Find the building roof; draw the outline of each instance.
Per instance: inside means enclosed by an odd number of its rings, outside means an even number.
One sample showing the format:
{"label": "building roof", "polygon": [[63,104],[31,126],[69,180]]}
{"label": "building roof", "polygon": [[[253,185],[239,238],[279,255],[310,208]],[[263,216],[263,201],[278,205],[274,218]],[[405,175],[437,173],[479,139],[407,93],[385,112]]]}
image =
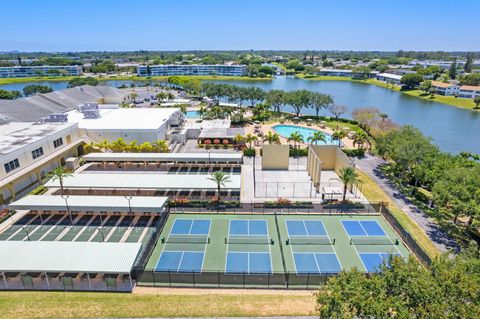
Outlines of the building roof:
{"label": "building roof", "polygon": [[206,153],[90,153],[82,157],[85,161],[96,162],[109,162],[117,161],[122,162],[126,161],[153,162],[206,162],[204,163],[213,162],[242,162],[242,153],[210,153],[204,152]]}
{"label": "building roof", "polygon": [[401,80],[402,76],[401,75],[397,75],[388,73],[380,73],[376,76],[383,77],[397,80]]}
{"label": "building roof", "polygon": [[50,134],[57,132],[69,127],[75,127],[77,123],[29,123],[13,122],[11,123],[6,123],[0,126],[0,155],[6,154],[21,147],[35,142]]}
{"label": "building roof", "polygon": [[461,85],[460,90],[477,91],[480,91],[480,86],[470,86],[464,85],[466,86],[462,86]]}
{"label": "building roof", "polygon": [[455,86],[455,84],[442,82],[438,81],[431,81],[432,86],[437,87],[443,88],[447,88]]}
{"label": "building roof", "polygon": [[100,112],[101,117],[96,119],[84,119],[83,114],[77,111],[73,111],[69,112],[69,121],[78,123],[80,129],[108,131],[115,131],[119,130],[126,131],[130,130],[136,132],[144,130],[157,130],[173,116],[177,113],[180,117],[180,109],[176,108],[150,108],[152,109],[140,108],[131,109],[125,108],[118,108],[116,109],[101,109]]}
{"label": "building roof", "polygon": [[[187,190],[191,189],[202,190],[216,190],[217,186],[215,182],[211,180],[209,175],[179,174],[175,174],[155,173],[150,172],[146,173],[124,173],[120,174],[116,173],[91,173],[73,174],[73,176],[65,178],[63,182],[65,188],[78,189],[143,189],[166,190]],[[241,175],[230,175],[230,181],[225,183],[224,189],[235,190],[240,190],[241,182]],[[58,180],[54,181],[49,180],[44,186],[51,188],[58,188],[59,184]]]}
{"label": "building roof", "polygon": [[[59,195],[42,195],[40,196],[28,195],[8,205],[9,209],[22,210],[53,211],[67,211],[66,203],[71,211],[113,212],[130,212],[128,200],[123,196],[89,196],[69,195],[66,199]],[[168,197],[157,197],[133,196],[130,200],[130,207],[133,212],[162,212],[164,205],[165,207]]]}
{"label": "building roof", "polygon": [[79,242],[57,241],[0,241],[0,272],[61,272],[84,273],[104,273],[125,274],[130,272],[139,253],[141,247],[141,243],[121,243],[99,242]]}
{"label": "building roof", "polygon": [[204,128],[200,133],[199,138],[233,138],[237,135],[245,135],[245,129],[243,128]]}
{"label": "building roof", "polygon": [[87,85],[52,92],[14,100],[0,100],[0,118],[5,122],[33,122],[54,113],[63,113],[77,108],[80,104],[97,102],[106,97],[126,96],[128,93],[115,88],[100,86],[95,87]]}

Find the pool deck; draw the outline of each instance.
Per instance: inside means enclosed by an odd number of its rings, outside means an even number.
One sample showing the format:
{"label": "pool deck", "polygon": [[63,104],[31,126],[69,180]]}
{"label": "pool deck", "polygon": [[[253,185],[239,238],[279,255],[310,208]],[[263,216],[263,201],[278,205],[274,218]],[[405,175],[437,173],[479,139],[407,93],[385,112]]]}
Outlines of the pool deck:
{"label": "pool deck", "polygon": [[[302,127],[310,129],[314,129],[332,135],[334,131],[328,127],[322,128],[318,125],[314,123],[310,126],[301,123],[297,124],[290,121],[283,123],[261,124],[261,130],[265,136],[269,131],[275,132],[272,127],[276,125],[293,125]],[[355,148],[353,144],[353,140],[346,137],[341,140],[346,149],[350,149]],[[245,133],[249,134],[257,135],[254,131],[254,125],[250,125],[245,127]],[[280,136],[280,140],[282,144],[289,144],[286,138]],[[255,147],[260,148],[263,142],[259,139],[259,144]],[[301,143],[300,145],[304,146],[309,145],[309,143]]]}

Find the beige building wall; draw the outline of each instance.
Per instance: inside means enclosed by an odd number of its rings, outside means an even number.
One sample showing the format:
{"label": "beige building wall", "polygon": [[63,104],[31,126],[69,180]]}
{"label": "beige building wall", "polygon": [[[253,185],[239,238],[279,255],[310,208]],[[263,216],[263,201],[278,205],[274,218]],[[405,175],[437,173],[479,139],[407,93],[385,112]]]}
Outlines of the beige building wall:
{"label": "beige building wall", "polygon": [[288,170],[289,164],[289,145],[277,145],[264,145],[262,149],[262,170]]}
{"label": "beige building wall", "polygon": [[309,147],[307,163],[307,170],[314,185],[318,192],[320,186],[321,178],[321,174],[322,170],[334,170],[337,174],[344,167],[355,167],[354,163],[349,159],[341,149],[336,146],[330,145],[313,145]]}

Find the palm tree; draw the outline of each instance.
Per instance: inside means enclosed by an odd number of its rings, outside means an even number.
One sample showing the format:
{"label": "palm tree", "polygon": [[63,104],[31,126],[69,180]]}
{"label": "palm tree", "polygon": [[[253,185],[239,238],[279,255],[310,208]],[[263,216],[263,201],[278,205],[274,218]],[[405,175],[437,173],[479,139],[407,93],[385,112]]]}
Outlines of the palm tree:
{"label": "palm tree", "polygon": [[230,176],[225,174],[226,173],[219,171],[217,171],[213,173],[208,179],[215,182],[217,186],[218,198],[218,202],[220,202],[221,198],[221,193],[220,195],[221,187],[225,187],[225,183],[230,182],[231,182]]}
{"label": "palm tree", "polygon": [[138,94],[136,93],[131,93],[130,96],[131,99],[134,100],[138,97]]}
{"label": "palm tree", "polygon": [[58,180],[60,185],[62,196],[64,193],[64,189],[63,182],[64,178],[72,176],[72,174],[66,171],[63,167],[59,166],[60,167],[57,167],[48,173],[47,176],[51,178],[52,181]]}
{"label": "palm tree", "polygon": [[107,140],[106,139],[101,142],[97,144],[97,147],[101,149],[103,151],[101,152],[106,152],[111,149],[111,143]]}
{"label": "palm tree", "polygon": [[294,148],[296,148],[298,142],[299,143],[303,143],[304,141],[302,133],[301,135],[298,131],[294,131],[296,132],[291,133],[287,140],[288,142],[293,141],[294,143]]}
{"label": "palm tree", "polygon": [[245,137],[241,136],[243,135],[238,134],[236,136],[235,134],[234,140],[237,144],[241,144],[245,143]]}
{"label": "palm tree", "polygon": [[173,93],[169,92],[166,94],[168,100],[172,100],[175,99],[175,95]]}
{"label": "palm tree", "polygon": [[113,142],[109,145],[112,151],[115,152],[123,152],[127,146],[127,144],[124,139],[120,137],[115,141]]}
{"label": "palm tree", "polygon": [[269,131],[263,138],[263,142],[267,142],[270,144],[280,144],[280,138],[278,134],[271,131]]}
{"label": "palm tree", "polygon": [[312,136],[308,137],[307,139],[310,143],[311,144],[315,144],[316,146],[318,141],[326,143],[326,137],[325,133],[324,133],[320,131],[315,131]]}
{"label": "palm tree", "polygon": [[248,143],[249,143],[249,148],[252,148],[252,144],[253,142],[258,140],[258,138],[254,135],[253,135],[250,133],[248,133],[245,137],[245,142]]}
{"label": "palm tree", "polygon": [[367,141],[368,143],[368,135],[363,131],[359,131],[355,133],[353,141],[354,145],[358,145],[358,148],[363,148],[364,145]]}
{"label": "palm tree", "polygon": [[181,105],[177,105],[180,109],[180,110],[183,114],[187,114],[187,109],[188,105],[186,104],[179,104]]}
{"label": "palm tree", "polygon": [[162,153],[167,153],[170,151],[168,147],[167,142],[164,140],[158,140],[153,143],[154,151]]}
{"label": "palm tree", "polygon": [[156,97],[159,101],[162,100],[162,101],[166,99],[167,98],[167,94],[164,92],[159,92],[156,96]]}
{"label": "palm tree", "polygon": [[340,169],[338,176],[340,180],[343,184],[344,185],[343,192],[343,201],[344,203],[346,199],[346,195],[348,187],[351,187],[357,185],[361,183],[359,176],[353,167],[344,167]]}
{"label": "palm tree", "polygon": [[133,141],[129,143],[126,147],[126,150],[130,152],[138,152],[138,147],[137,142],[138,141],[134,140]]}
{"label": "palm tree", "polygon": [[346,136],[346,133],[343,131],[335,131],[332,135],[332,137],[333,139],[338,141],[338,145],[340,148],[341,144],[341,140]]}

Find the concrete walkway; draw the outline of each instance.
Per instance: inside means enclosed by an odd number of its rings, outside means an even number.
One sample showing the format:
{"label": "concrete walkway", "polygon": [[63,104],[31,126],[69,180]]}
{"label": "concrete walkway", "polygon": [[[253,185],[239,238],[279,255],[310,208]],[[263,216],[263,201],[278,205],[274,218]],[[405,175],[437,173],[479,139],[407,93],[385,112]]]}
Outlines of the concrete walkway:
{"label": "concrete walkway", "polygon": [[426,215],[407,198],[402,195],[399,191],[384,175],[379,168],[379,165],[387,163],[383,159],[370,155],[366,155],[365,158],[354,160],[358,168],[370,176],[406,214],[422,228],[433,243],[440,251],[455,250],[459,248],[455,241],[450,238],[436,223],[434,220]]}

